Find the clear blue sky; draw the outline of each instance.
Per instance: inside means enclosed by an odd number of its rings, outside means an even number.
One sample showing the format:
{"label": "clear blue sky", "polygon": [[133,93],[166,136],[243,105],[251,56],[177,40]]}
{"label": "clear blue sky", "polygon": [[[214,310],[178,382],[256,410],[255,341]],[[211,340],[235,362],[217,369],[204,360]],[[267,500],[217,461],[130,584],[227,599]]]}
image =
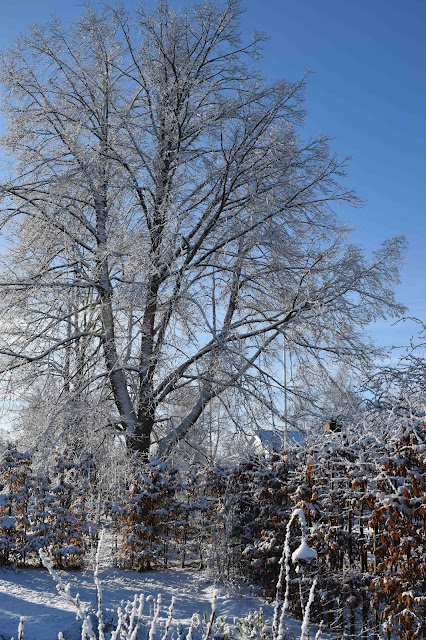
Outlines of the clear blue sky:
{"label": "clear blue sky", "polygon": [[[426,320],[426,275],[425,271],[426,215],[426,2],[422,0],[256,0],[246,0],[243,28],[247,33],[253,28],[267,31],[271,39],[264,47],[263,70],[267,77],[297,79],[308,69],[313,69],[307,88],[307,133],[324,132],[335,136],[334,149],[342,156],[352,155],[349,183],[365,201],[364,209],[341,208],[340,215],[357,228],[354,240],[373,251],[385,237],[402,234],[408,236],[409,248],[398,293],[399,299],[410,307],[410,314]],[[78,15],[82,9],[80,4],[61,0],[15,0],[10,2],[0,1],[0,46],[5,46],[34,21],[47,19],[52,11],[66,18]],[[380,344],[405,344],[416,328],[411,324],[391,328],[382,323],[373,328],[373,335]],[[171,0],[171,4],[180,7],[187,3],[183,0]],[[133,6],[136,2],[128,0],[127,5]]]}
{"label": "clear blue sky", "polygon": [[[308,129],[313,132],[321,131],[335,135],[334,148],[341,156],[351,155],[350,183],[366,203],[363,209],[342,209],[340,214],[358,229],[353,238],[369,250],[374,250],[386,236],[407,235],[409,247],[398,293],[399,299],[410,307],[410,314],[426,319],[426,7],[424,0],[300,0],[293,1],[265,0],[258,2],[251,0],[244,20],[270,33],[270,41],[265,50],[264,66],[271,76],[299,77],[306,69],[313,69],[307,88]],[[410,323],[390,329],[382,323],[374,328],[374,336],[380,344],[407,342],[415,327]]]}

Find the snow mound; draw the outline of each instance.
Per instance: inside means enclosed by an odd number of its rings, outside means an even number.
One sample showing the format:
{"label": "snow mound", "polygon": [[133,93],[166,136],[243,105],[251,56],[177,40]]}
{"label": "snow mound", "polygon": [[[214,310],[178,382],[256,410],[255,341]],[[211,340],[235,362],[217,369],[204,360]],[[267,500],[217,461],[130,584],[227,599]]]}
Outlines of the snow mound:
{"label": "snow mound", "polygon": [[308,545],[304,539],[297,549],[293,552],[292,557],[292,562],[294,563],[304,561],[309,561],[313,560],[317,558],[317,552]]}

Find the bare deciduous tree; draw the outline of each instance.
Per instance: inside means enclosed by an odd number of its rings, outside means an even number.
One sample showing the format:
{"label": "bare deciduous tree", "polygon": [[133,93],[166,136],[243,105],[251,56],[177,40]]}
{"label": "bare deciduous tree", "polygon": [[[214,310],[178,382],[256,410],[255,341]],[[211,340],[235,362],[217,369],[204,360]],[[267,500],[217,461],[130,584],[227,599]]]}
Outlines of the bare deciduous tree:
{"label": "bare deciduous tree", "polygon": [[346,361],[365,358],[365,344],[359,330],[376,317],[401,311],[393,296],[403,240],[390,241],[370,262],[347,241],[348,231],[331,210],[335,202],[358,203],[353,193],[341,184],[345,166],[329,150],[327,138],[301,139],[304,81],[265,83],[256,66],[261,35],[245,46],[239,38],[239,3],[229,0],[222,6],[206,2],[176,13],[163,1],[154,12],[129,15],[123,10],[86,11],[70,30],[55,21],[33,28],[2,55],[1,72],[8,123],[2,146],[8,153],[7,177],[2,180],[2,323],[0,350],[5,392],[48,396],[50,422],[59,417],[72,430],[80,420],[90,423],[93,412],[102,413],[106,425],[124,430],[130,447],[145,456],[155,441],[162,456],[178,441],[186,437],[213,398],[229,407],[253,399],[260,409],[280,413],[274,406],[274,361],[283,331],[296,353],[337,356]]}

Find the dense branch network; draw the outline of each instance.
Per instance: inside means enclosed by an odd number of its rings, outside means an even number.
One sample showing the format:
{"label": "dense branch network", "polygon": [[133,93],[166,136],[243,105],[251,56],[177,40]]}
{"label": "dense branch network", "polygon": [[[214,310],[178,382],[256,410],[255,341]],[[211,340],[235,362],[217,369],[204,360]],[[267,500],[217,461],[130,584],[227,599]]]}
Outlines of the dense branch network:
{"label": "dense branch network", "polygon": [[334,203],[358,204],[353,192],[341,185],[345,164],[330,153],[326,137],[302,141],[297,132],[303,122],[304,81],[265,83],[255,64],[262,37],[256,34],[247,46],[239,41],[239,4],[230,0],[223,5],[199,4],[177,13],[163,2],[150,14],[140,10],[134,15],[107,7],[98,13],[88,9],[70,30],[57,21],[34,27],[2,55],[1,72],[9,124],[2,144],[10,156],[10,172],[0,184],[3,243],[1,251],[2,324],[0,358],[7,391],[20,397],[20,406],[48,393],[50,406],[43,419],[47,425],[58,420],[73,438],[98,415],[127,433],[128,446],[146,456],[155,441],[162,456],[170,452],[175,442],[185,439],[215,399],[242,403],[253,421],[263,422],[282,386],[271,391],[280,337],[284,332],[291,347],[302,359],[336,356],[345,361],[366,359],[365,344],[359,330],[377,317],[402,311],[393,298],[403,240],[391,240],[369,261],[347,242],[348,231],[331,210]]}

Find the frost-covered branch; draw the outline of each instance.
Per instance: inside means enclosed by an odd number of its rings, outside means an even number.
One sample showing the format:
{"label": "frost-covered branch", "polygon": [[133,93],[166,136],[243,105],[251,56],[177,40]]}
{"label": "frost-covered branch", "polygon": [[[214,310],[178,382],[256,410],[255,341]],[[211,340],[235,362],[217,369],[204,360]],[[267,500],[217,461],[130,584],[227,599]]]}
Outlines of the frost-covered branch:
{"label": "frost-covered branch", "polygon": [[84,606],[81,602],[78,593],[75,597],[71,595],[70,588],[70,584],[65,584],[60,576],[53,568],[53,564],[43,550],[40,548],[39,553],[42,563],[49,572],[56,584],[56,589],[64,598],[67,602],[73,606],[79,619],[82,621],[82,640],[96,640],[96,636],[93,629],[89,614]]}

